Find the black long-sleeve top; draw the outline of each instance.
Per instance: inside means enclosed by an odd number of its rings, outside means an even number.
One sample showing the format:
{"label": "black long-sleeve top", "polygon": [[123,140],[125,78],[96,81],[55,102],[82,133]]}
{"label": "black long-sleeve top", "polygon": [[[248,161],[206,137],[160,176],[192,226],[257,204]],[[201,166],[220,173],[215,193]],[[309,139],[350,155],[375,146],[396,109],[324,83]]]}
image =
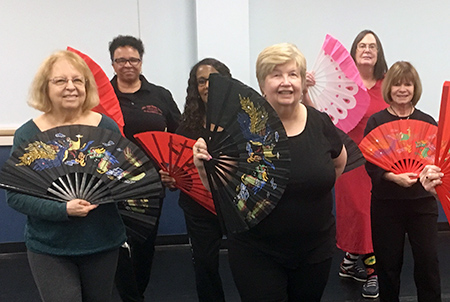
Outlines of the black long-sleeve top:
{"label": "black long-sleeve top", "polygon": [[[366,169],[372,181],[372,198],[377,199],[417,199],[431,196],[423,187],[419,181],[409,188],[402,187],[395,183],[387,180],[383,178],[383,173],[389,172],[369,162],[366,162]],[[381,111],[374,114],[369,118],[364,133],[364,137],[371,131],[382,124],[397,120],[404,119],[393,115],[388,112],[387,109]],[[413,120],[420,120],[429,123],[433,125],[437,125],[436,121],[429,115],[417,109],[407,118]]]}

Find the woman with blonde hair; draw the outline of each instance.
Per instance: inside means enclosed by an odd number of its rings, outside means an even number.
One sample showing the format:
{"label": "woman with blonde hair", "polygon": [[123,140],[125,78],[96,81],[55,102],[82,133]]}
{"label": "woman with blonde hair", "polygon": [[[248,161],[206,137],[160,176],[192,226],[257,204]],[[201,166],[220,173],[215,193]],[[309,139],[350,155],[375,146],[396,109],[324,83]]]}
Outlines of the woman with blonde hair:
{"label": "woman with blonde hair", "polygon": [[[242,233],[228,234],[228,247],[230,267],[242,301],[320,301],[324,289],[328,279],[335,242],[335,221],[332,213],[333,201],[331,191],[336,179],[343,171],[346,161],[346,151],[329,116],[310,107],[306,107],[300,102],[306,90],[306,59],[294,44],[282,43],[265,48],[258,57],[256,67],[257,78],[263,95],[279,116],[288,136],[290,151],[292,155],[290,180],[284,193],[277,205],[267,217],[254,227]],[[194,161],[202,179],[206,184],[206,173],[202,162],[210,159],[205,141],[199,138],[194,147]]]}
{"label": "woman with blonde hair", "polygon": [[[89,200],[75,199],[62,203],[25,194],[7,191],[7,202],[11,207],[27,216],[25,239],[30,267],[41,297],[44,302],[53,301],[90,301],[94,302],[110,301],[113,287],[119,248],[125,241],[125,229],[115,204],[92,205]],[[94,77],[83,59],[76,54],[68,51],[60,51],[53,54],[44,61],[36,75],[31,88],[29,104],[44,113],[26,122],[15,132],[12,150],[14,150],[37,134],[55,127],[80,124],[104,128],[120,133],[118,126],[109,118],[91,110],[99,101]]]}

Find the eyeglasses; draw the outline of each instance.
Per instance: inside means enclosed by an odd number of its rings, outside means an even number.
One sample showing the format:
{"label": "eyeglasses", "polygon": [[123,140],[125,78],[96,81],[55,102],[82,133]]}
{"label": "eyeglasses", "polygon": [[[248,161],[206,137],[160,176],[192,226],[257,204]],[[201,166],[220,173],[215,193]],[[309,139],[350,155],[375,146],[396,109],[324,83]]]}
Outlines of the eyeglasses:
{"label": "eyeglasses", "polygon": [[141,61],[141,59],[133,57],[132,57],[128,59],[124,58],[118,58],[114,59],[114,62],[120,66],[124,66],[128,61],[132,66],[137,66]]}
{"label": "eyeglasses", "polygon": [[199,87],[201,87],[205,86],[208,81],[209,83],[209,78],[204,78],[202,77],[198,79],[197,82]]}
{"label": "eyeglasses", "polygon": [[80,87],[84,86],[87,80],[86,80],[83,78],[79,77],[70,79],[63,77],[56,77],[48,80],[48,81],[57,86],[66,86],[70,80],[74,86]]}
{"label": "eyeglasses", "polygon": [[371,51],[375,52],[376,51],[378,50],[377,45],[374,43],[369,44],[361,43],[357,45],[357,48],[362,51],[363,51],[367,48]]}

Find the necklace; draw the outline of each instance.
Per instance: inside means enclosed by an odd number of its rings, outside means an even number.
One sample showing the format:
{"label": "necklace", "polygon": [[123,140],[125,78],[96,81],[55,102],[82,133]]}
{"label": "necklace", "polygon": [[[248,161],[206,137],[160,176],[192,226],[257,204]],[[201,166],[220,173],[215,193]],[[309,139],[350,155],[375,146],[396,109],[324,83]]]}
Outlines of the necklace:
{"label": "necklace", "polygon": [[400,118],[401,119],[407,118],[406,119],[408,120],[412,114],[414,110],[414,106],[411,105],[411,112],[409,113],[410,114],[404,117],[399,116],[392,106],[389,107],[394,114],[396,116]]}

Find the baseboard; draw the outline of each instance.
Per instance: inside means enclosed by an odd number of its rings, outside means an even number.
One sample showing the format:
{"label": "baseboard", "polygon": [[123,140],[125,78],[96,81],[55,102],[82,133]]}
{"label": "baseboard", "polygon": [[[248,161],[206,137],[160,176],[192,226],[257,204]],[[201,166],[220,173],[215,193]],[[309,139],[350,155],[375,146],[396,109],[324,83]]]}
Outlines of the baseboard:
{"label": "baseboard", "polygon": [[[178,245],[189,244],[189,239],[187,234],[180,234],[178,235],[159,235],[156,240],[155,245],[157,246]],[[24,242],[9,242],[5,243],[0,243],[0,254],[11,253],[17,253],[26,252],[26,247]],[[450,231],[450,226],[448,222],[438,222],[438,232],[445,232]],[[226,239],[222,240],[221,248],[226,248]]]}
{"label": "baseboard", "polygon": [[0,243],[0,254],[11,253],[19,253],[26,252],[26,247],[24,242],[9,242],[5,243]]}
{"label": "baseboard", "polygon": [[448,222],[438,222],[438,230],[439,232],[444,231],[450,231],[450,226]]}
{"label": "baseboard", "polygon": [[155,244],[156,246],[173,245],[178,245],[187,244],[189,243],[189,239],[187,234],[182,234],[178,235],[158,235]]}
{"label": "baseboard", "polygon": [[[177,245],[188,244],[189,240],[187,234],[182,234],[180,235],[159,235],[156,240],[155,244],[156,246]],[[19,253],[26,252],[26,247],[24,242],[8,242],[4,243],[0,243],[0,254],[11,253]]]}

